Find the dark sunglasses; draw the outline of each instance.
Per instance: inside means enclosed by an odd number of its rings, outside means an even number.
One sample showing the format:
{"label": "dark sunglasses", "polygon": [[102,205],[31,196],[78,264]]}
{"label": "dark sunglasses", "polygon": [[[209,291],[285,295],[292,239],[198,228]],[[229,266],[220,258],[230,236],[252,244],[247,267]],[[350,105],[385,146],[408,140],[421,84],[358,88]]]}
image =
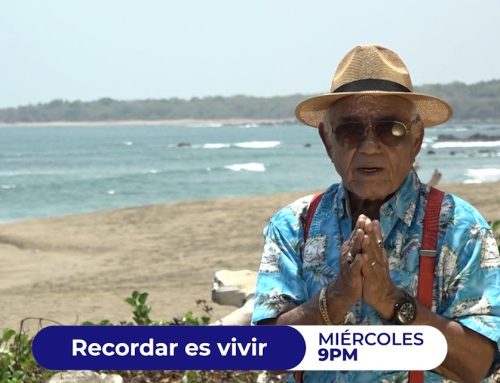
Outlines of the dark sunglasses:
{"label": "dark sunglasses", "polygon": [[[393,147],[398,145],[402,142],[409,131],[409,129],[402,121],[380,120],[372,123],[373,131],[377,140],[387,146]],[[361,122],[352,121],[352,122],[347,121],[337,125],[334,131],[335,138],[339,145],[351,149],[357,147],[363,142],[367,135],[369,127]]]}

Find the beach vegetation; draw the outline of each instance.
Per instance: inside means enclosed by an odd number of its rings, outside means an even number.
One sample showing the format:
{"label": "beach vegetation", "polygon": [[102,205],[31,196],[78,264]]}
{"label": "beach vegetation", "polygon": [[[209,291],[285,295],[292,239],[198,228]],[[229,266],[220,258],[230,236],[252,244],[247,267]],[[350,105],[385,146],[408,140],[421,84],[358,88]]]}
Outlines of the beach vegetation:
{"label": "beach vegetation", "polygon": [[151,310],[151,306],[146,303],[149,294],[146,292],[140,292],[136,290],[132,294],[131,296],[125,299],[125,302],[132,306],[134,308],[133,313],[133,318],[134,322],[138,325],[151,325],[152,321],[149,316]]}
{"label": "beach vegetation", "polygon": [[18,332],[12,329],[5,328],[0,338],[0,383],[38,383],[43,382],[54,373],[43,368],[36,363],[31,351],[31,347],[33,339],[26,333],[22,331]]}
{"label": "beach vegetation", "polygon": [[[32,355],[32,348],[33,336],[25,329],[27,321],[38,320],[40,329],[44,322],[51,322],[59,325],[61,324],[44,318],[26,318],[21,321],[19,330],[5,328],[0,338],[0,383],[40,383],[45,381],[58,371],[49,371],[38,364]],[[177,383],[216,383],[223,382],[248,383],[256,381],[258,373],[249,371],[100,371],[106,373],[113,373],[121,375],[125,382],[144,383],[148,382]],[[85,321],[81,325],[209,325],[213,308],[204,300],[196,300],[196,306],[204,313],[199,316],[190,311],[179,317],[175,317],[169,320],[152,319],[150,315],[152,308],[147,301],[149,293],[135,290],[124,301],[132,307],[132,320],[126,320],[114,323],[106,318],[97,322]]]}

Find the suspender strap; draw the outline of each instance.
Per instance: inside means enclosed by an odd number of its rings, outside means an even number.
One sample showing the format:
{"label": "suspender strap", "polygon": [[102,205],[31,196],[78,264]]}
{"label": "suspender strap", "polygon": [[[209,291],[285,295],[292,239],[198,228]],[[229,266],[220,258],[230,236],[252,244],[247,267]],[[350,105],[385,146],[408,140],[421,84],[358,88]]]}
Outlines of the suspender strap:
{"label": "suspender strap", "polygon": [[308,209],[304,228],[304,243],[307,239],[309,234],[310,228],[315,212],[324,193],[320,192],[313,196]]}
{"label": "suspender strap", "polygon": [[422,246],[421,244],[420,263],[418,286],[418,293],[417,298],[420,303],[431,310],[432,304],[433,280],[434,274],[437,240],[437,236],[439,228],[439,219],[441,206],[444,196],[443,192],[435,188],[431,187],[429,193],[423,223]]}
{"label": "suspender strap", "polygon": [[[437,240],[437,235],[439,227],[439,219],[441,207],[444,196],[443,192],[435,188],[431,187],[429,193],[423,223],[422,243],[419,261],[420,262],[418,282],[418,291],[417,295],[418,301],[430,310],[432,306],[433,284],[434,275]],[[423,383],[423,371],[409,371],[409,383]]]}

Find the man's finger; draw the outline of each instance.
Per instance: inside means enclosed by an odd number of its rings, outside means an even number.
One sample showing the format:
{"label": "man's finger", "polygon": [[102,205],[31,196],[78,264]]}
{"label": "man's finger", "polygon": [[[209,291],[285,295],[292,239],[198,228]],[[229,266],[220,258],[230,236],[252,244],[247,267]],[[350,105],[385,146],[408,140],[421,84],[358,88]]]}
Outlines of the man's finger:
{"label": "man's finger", "polygon": [[354,274],[358,274],[361,273],[362,265],[363,267],[364,258],[365,254],[357,254],[357,255],[354,260],[351,264],[349,270],[350,268],[350,272]]}
{"label": "man's finger", "polygon": [[364,230],[365,226],[365,223],[367,219],[369,219],[368,217],[363,214],[360,214],[358,217],[355,227],[355,229],[360,229]]}
{"label": "man's finger", "polygon": [[377,241],[382,241],[383,244],[383,236],[381,228],[380,223],[378,220],[374,220],[373,222],[372,220],[373,231],[377,238]]}
{"label": "man's finger", "polygon": [[371,233],[373,230],[373,222],[370,218],[366,218],[365,222],[365,226],[364,229],[365,233]]}

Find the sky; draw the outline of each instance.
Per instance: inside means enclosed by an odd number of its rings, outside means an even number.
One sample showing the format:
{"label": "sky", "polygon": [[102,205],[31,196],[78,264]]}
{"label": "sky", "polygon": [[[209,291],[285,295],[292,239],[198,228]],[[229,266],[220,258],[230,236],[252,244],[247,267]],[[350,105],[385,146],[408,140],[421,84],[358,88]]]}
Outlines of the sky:
{"label": "sky", "polygon": [[339,61],[354,45],[376,43],[396,51],[407,64],[415,85],[457,81],[472,83],[500,78],[500,0],[368,0],[364,1],[306,0],[58,0],[0,0],[0,108],[48,102],[55,99],[88,101],[108,97],[120,100],[153,99],[177,97],[188,99],[194,97],[243,95],[266,96],[321,93],[329,90],[332,75]]}

